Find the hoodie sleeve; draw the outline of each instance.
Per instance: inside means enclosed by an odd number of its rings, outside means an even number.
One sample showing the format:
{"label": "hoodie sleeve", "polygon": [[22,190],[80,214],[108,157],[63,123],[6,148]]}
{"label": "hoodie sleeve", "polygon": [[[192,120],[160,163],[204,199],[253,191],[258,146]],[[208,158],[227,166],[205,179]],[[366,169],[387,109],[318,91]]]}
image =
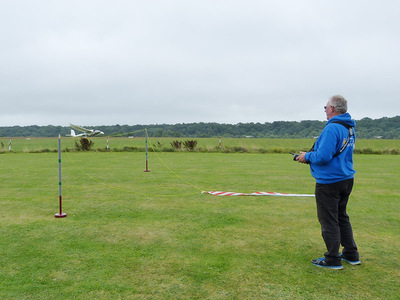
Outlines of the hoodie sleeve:
{"label": "hoodie sleeve", "polygon": [[333,157],[337,151],[337,148],[339,136],[338,132],[334,126],[327,126],[322,132],[316,143],[314,147],[314,151],[306,153],[305,158],[309,163],[319,165],[323,165],[328,163]]}

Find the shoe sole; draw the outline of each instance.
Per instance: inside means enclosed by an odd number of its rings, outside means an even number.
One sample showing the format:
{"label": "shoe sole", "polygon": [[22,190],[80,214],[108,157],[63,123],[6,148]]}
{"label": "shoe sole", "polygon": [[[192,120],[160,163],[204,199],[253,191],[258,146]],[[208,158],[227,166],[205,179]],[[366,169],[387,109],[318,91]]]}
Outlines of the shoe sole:
{"label": "shoe sole", "polygon": [[341,258],[341,260],[345,261],[352,265],[360,265],[361,263],[361,261],[351,261],[344,258]]}
{"label": "shoe sole", "polygon": [[337,270],[342,270],[343,268],[343,266],[325,266],[312,263],[314,266],[322,268]]}

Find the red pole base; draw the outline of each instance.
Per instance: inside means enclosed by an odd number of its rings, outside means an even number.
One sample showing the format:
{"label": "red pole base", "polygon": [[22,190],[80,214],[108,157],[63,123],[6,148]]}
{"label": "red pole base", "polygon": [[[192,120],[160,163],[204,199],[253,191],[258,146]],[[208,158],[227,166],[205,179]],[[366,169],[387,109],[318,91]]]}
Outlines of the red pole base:
{"label": "red pole base", "polygon": [[146,159],[146,170],[143,172],[150,172],[150,170],[148,168],[148,162]]}
{"label": "red pole base", "polygon": [[55,214],[55,217],[58,218],[63,218],[67,216],[67,214],[65,213],[59,213]]}

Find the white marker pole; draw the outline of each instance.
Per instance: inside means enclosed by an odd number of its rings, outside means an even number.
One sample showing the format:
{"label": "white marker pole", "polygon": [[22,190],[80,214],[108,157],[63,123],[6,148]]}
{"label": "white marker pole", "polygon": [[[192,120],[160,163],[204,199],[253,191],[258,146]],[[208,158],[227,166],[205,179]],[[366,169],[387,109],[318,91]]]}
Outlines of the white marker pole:
{"label": "white marker pole", "polygon": [[67,214],[66,213],[62,213],[62,195],[61,180],[62,176],[61,178],[61,135],[59,135],[58,146],[58,152],[59,170],[59,213],[55,214],[55,217],[58,218],[63,218],[67,216]]}
{"label": "white marker pole", "polygon": [[11,141],[13,140],[10,138],[9,143],[9,151],[11,151],[12,147]]}
{"label": "white marker pole", "polygon": [[107,135],[107,150],[109,150],[109,137]]}

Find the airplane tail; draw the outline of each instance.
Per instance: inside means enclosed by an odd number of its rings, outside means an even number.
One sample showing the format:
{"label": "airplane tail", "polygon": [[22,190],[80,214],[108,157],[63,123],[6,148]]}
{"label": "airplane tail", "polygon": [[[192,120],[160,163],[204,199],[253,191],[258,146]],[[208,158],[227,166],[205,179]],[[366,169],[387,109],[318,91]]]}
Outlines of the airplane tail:
{"label": "airplane tail", "polygon": [[71,131],[71,135],[72,137],[76,137],[76,134],[74,130],[72,128]]}

